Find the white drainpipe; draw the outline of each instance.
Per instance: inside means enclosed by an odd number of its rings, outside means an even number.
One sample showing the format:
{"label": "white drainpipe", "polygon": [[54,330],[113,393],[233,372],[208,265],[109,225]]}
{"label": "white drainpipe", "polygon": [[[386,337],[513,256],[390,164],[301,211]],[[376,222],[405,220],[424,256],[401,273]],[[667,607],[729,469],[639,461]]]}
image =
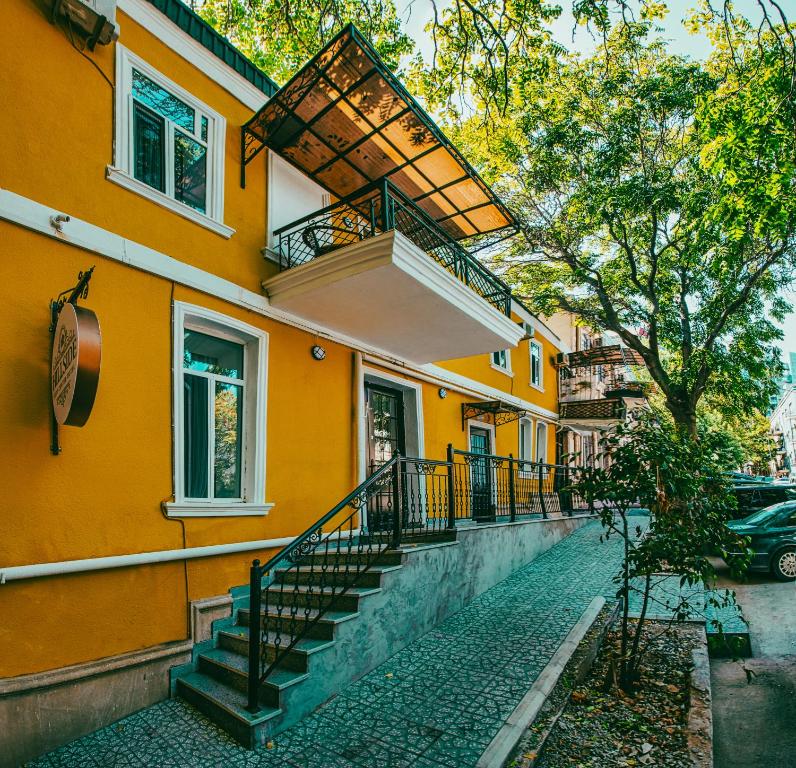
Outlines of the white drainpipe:
{"label": "white drainpipe", "polygon": [[279,538],[159,551],[55,562],[5,567],[0,567],[0,584],[12,581],[74,573],[78,573],[157,563],[177,561],[283,547],[291,543],[295,537]]}

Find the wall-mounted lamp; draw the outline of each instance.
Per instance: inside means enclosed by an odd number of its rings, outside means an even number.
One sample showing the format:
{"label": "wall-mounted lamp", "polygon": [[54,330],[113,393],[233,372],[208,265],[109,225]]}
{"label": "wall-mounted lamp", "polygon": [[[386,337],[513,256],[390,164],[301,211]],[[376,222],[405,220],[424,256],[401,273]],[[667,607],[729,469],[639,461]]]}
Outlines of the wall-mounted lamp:
{"label": "wall-mounted lamp", "polygon": [[314,359],[320,361],[326,358],[326,350],[321,346],[316,344],[311,347],[311,354]]}
{"label": "wall-mounted lamp", "polygon": [[443,399],[447,397],[448,391],[444,387],[440,387],[438,391],[438,394],[441,399]]}

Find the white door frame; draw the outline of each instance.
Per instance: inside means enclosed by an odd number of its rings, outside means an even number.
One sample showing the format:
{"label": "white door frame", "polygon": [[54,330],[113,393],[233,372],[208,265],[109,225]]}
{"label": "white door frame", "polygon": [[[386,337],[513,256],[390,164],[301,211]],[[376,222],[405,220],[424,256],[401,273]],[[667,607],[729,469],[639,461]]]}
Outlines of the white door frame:
{"label": "white door frame", "polygon": [[422,385],[418,382],[390,374],[376,368],[367,367],[362,365],[362,373],[357,385],[361,394],[360,401],[361,406],[357,421],[357,443],[359,459],[358,483],[363,482],[367,476],[367,408],[364,395],[366,382],[371,381],[375,383],[383,382],[385,386],[400,390],[405,393],[409,393],[414,399],[415,405],[414,412],[415,424],[414,429],[408,429],[407,416],[410,405],[404,397],[404,437],[408,452],[411,444],[410,433],[414,438],[414,444],[417,448],[417,458],[425,458],[424,426],[422,392]]}

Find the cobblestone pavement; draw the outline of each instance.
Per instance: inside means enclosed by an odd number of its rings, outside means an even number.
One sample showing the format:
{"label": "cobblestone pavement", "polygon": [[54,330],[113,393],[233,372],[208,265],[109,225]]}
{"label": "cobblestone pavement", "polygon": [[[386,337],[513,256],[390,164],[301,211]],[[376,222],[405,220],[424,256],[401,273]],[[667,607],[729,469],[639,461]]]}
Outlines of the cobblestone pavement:
{"label": "cobblestone pavement", "polygon": [[621,541],[617,536],[601,543],[599,523],[590,522],[477,598],[436,628],[354,683],[304,721],[273,738],[272,747],[248,752],[182,700],[164,701],[50,753],[29,765],[110,768],[115,766],[261,768],[281,766],[307,768],[405,768],[472,767],[594,597],[600,594],[612,600],[617,590],[611,581],[621,562]]}

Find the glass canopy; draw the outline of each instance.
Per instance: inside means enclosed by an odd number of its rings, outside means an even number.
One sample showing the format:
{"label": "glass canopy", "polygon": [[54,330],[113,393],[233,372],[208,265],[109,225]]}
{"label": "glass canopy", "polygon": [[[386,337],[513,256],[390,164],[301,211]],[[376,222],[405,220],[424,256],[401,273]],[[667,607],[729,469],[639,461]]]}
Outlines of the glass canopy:
{"label": "glass canopy", "polygon": [[420,206],[455,240],[517,227],[512,214],[427,115],[353,25],[349,25],[267,102],[243,127],[242,146],[244,168],[265,146],[271,149],[341,200],[387,179]]}

